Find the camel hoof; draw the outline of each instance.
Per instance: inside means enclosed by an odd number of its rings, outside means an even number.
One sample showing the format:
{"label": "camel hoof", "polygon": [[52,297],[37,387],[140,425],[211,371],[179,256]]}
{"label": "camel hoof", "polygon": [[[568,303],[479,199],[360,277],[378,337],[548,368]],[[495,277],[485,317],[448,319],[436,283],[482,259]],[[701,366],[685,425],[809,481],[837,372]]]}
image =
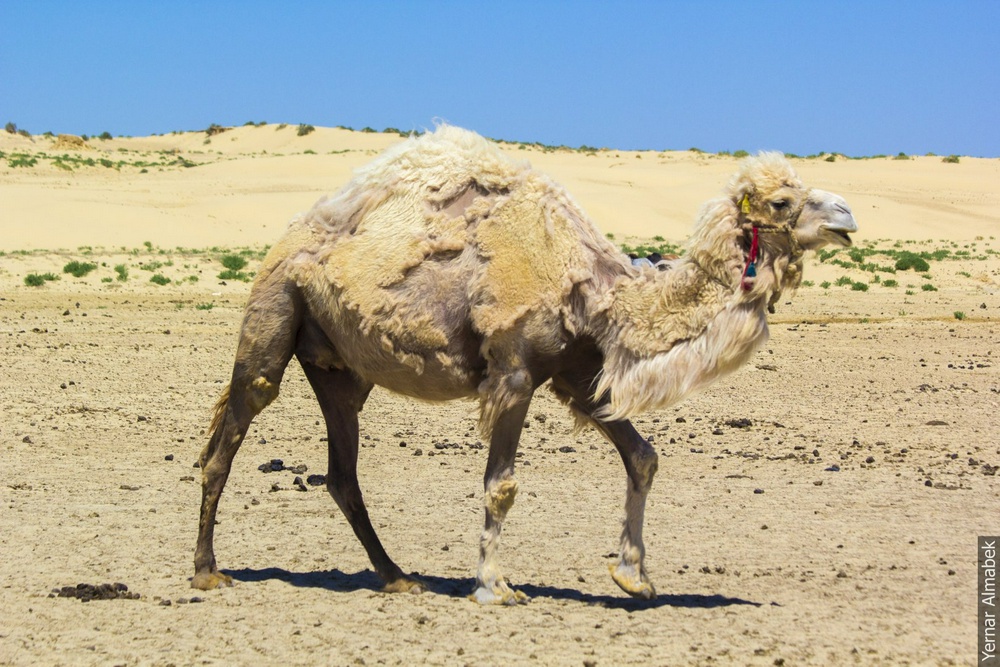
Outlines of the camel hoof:
{"label": "camel hoof", "polygon": [[409,593],[418,594],[424,592],[425,588],[424,584],[414,579],[405,577],[401,577],[387,584],[382,589],[383,592],[390,593]]}
{"label": "camel hoof", "polygon": [[504,605],[511,606],[521,604],[527,604],[531,599],[523,592],[511,589],[506,583],[489,587],[480,584],[468,598],[480,604]]}
{"label": "camel hoof", "polygon": [[224,586],[232,586],[233,582],[232,577],[216,570],[211,572],[204,572],[196,573],[191,581],[191,587],[200,590],[210,590]]}
{"label": "camel hoof", "polygon": [[656,592],[654,587],[643,572],[636,567],[631,565],[620,564],[617,566],[609,566],[609,570],[614,581],[622,590],[631,596],[639,599],[648,600],[653,600],[656,596]]}

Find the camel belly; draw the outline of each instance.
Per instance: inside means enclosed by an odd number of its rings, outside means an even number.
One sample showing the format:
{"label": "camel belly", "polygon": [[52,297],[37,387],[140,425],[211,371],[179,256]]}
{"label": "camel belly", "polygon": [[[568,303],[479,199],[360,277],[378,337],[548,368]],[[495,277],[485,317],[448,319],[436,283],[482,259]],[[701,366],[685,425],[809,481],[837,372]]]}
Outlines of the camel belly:
{"label": "camel belly", "polygon": [[365,380],[402,394],[426,400],[443,401],[475,395],[487,364],[480,354],[482,339],[471,326],[465,277],[457,271],[430,263],[412,269],[404,280],[385,287],[369,284],[353,284],[341,287],[327,280],[300,280],[311,320],[315,321],[329,342],[332,365],[348,368]]}

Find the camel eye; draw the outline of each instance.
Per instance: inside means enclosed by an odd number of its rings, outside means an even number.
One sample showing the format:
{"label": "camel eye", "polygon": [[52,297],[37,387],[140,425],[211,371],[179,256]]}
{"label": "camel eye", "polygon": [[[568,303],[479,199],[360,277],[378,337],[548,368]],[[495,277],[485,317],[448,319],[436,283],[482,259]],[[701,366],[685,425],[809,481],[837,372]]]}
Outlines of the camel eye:
{"label": "camel eye", "polygon": [[771,202],[772,208],[777,211],[781,211],[788,207],[789,202],[786,200],[779,200]]}

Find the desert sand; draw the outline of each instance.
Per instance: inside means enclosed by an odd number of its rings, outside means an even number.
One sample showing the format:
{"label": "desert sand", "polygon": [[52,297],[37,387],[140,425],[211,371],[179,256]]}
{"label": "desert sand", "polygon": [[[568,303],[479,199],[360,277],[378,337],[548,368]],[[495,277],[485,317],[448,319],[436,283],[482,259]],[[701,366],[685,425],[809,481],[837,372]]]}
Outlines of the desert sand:
{"label": "desert sand", "polygon": [[[626,475],[614,450],[593,430],[573,433],[571,415],[544,390],[537,393],[519,451],[520,494],[505,526],[500,556],[510,581],[533,599],[514,608],[481,607],[469,601],[482,523],[482,476],[487,452],[478,441],[475,403],[424,404],[375,389],[362,414],[361,482],[373,521],[393,559],[429,584],[423,595],[383,594],[362,548],[323,487],[294,482],[325,471],[325,434],[319,409],[297,365],[290,365],[279,399],[256,420],[236,461],[220,507],[215,553],[237,585],[206,593],[189,588],[200,497],[198,459],[212,405],[228,379],[249,282],[219,278],[222,257],[243,251],[249,273],[292,216],[346,182],[352,171],[401,137],[323,128],[301,137],[294,127],[264,126],[139,138],[87,139],[85,147],[42,136],[0,135],[0,342],[3,351],[0,500],[0,664],[192,665],[196,664],[375,665],[973,664],[976,660],[976,535],[999,534],[1000,398],[1000,160],[963,158],[955,165],[938,157],[792,160],[807,183],[846,196],[859,222],[856,259],[846,252],[806,258],[805,285],[770,317],[772,339],[743,370],[679,405],[636,420],[662,456],[646,514],[647,565],[660,596],[649,603],[627,598],[607,576],[620,529]],[[585,151],[505,144],[505,148],[566,185],[603,231],[624,243],[684,241],[701,203],[717,193],[738,164],[734,157],[693,152]],[[52,593],[65,586],[122,582],[139,598],[81,601]],[[903,249],[930,257],[928,270],[892,270]],[[97,266],[79,279],[63,270],[72,260]],[[265,473],[258,468],[276,458],[288,469]],[[29,274],[58,278],[28,286]]]}

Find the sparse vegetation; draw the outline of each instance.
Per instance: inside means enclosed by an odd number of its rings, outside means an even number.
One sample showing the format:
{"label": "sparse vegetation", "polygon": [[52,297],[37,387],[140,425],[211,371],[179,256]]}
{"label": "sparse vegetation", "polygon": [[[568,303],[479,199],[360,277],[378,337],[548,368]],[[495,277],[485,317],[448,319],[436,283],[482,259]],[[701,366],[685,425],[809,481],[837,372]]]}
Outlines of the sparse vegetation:
{"label": "sparse vegetation", "polygon": [[959,164],[960,160],[959,156],[955,155],[950,155],[941,159],[943,163]]}
{"label": "sparse vegetation", "polygon": [[206,311],[210,310],[214,307],[214,303],[201,303],[195,305],[195,310],[201,310]]}
{"label": "sparse vegetation", "polygon": [[965,319],[966,318],[966,314],[962,311],[955,311],[954,314],[954,318],[961,321]]}
{"label": "sparse vegetation", "polygon": [[33,167],[38,163],[37,158],[24,154],[12,154],[8,161],[8,166],[12,168],[22,168],[20,167],[28,168]]}
{"label": "sparse vegetation", "polygon": [[299,124],[297,130],[297,136],[305,136],[315,131],[315,127],[309,124]]}
{"label": "sparse vegetation", "polygon": [[129,272],[128,267],[124,264],[118,264],[113,268],[117,275],[117,280],[120,282],[125,282],[128,280]]}
{"label": "sparse vegetation", "polygon": [[172,281],[167,277],[161,274],[155,274],[150,278],[150,282],[162,286],[169,284]]}

